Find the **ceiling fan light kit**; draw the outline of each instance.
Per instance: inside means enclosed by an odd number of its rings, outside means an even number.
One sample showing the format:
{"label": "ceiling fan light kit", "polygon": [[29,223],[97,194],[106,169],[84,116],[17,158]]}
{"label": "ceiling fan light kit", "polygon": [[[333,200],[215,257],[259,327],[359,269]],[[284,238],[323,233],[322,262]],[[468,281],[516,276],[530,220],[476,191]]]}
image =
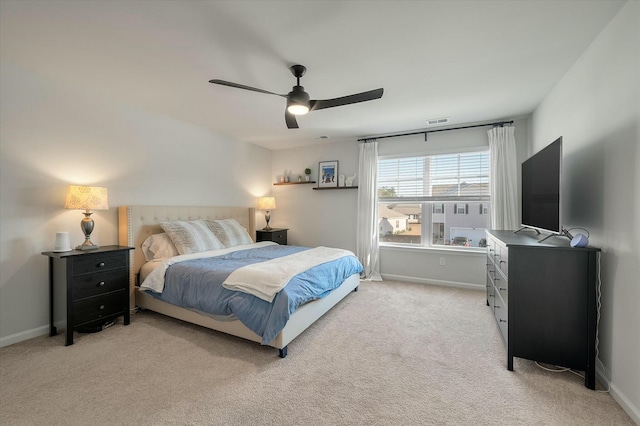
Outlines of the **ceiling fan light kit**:
{"label": "ceiling fan light kit", "polygon": [[383,93],[382,88],[338,98],[323,100],[311,100],[309,95],[300,84],[300,78],[306,73],[306,67],[299,65],[292,65],[290,70],[296,79],[296,84],[288,94],[280,94],[240,84],[222,80],[214,79],[209,81],[210,83],[268,94],[280,96],[287,99],[287,103],[285,113],[285,121],[288,128],[290,129],[299,128],[295,116],[307,114],[310,111],[340,106],[378,99],[382,97]]}

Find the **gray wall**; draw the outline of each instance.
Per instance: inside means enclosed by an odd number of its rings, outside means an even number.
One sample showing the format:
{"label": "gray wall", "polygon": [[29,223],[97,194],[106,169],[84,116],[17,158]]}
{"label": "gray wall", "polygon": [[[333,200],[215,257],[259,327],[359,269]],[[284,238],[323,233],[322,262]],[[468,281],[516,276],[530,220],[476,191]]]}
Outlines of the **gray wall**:
{"label": "gray wall", "polygon": [[607,372],[598,364],[598,372],[611,380],[611,394],[640,424],[640,309],[640,253],[638,246],[640,239],[640,119],[640,29],[640,2],[629,2],[611,22],[533,113],[531,130],[533,151],[539,150],[559,136],[563,136],[564,160],[564,178],[563,223],[565,227],[584,227],[590,231],[590,244],[603,249],[601,260],[602,304],[599,332],[599,357]]}
{"label": "gray wall", "polygon": [[73,86],[50,80],[3,62],[0,72],[1,112],[0,117],[0,258],[0,346],[46,333],[48,329],[48,261],[40,252],[52,250],[56,231],[69,231],[73,246],[84,240],[80,227],[81,211],[63,209],[67,184],[91,184],[108,187],[110,210],[94,212],[95,228],[91,241],[99,245],[117,244],[117,206],[129,204],[148,205],[222,205],[255,206],[256,198],[270,192],[271,152],[253,145],[231,141],[204,129],[157,114],[77,90]]}

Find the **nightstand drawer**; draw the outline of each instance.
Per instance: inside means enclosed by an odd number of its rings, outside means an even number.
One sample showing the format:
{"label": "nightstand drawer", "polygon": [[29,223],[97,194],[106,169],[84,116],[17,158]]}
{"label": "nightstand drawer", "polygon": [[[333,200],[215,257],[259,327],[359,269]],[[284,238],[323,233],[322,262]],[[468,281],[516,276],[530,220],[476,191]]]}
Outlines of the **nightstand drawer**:
{"label": "nightstand drawer", "polygon": [[125,298],[127,295],[125,290],[121,290],[106,295],[82,300],[74,303],[74,324],[76,327],[83,324],[118,314],[123,314],[128,307],[126,304]]}
{"label": "nightstand drawer", "polygon": [[128,288],[128,277],[126,269],[121,269],[92,274],[87,274],[73,277],[73,300],[83,299],[89,297],[107,293],[117,290]]}
{"label": "nightstand drawer", "polygon": [[256,242],[266,241],[270,241],[275,242],[281,245],[287,245],[287,233],[288,229],[282,228],[274,228],[270,230],[256,230]]}
{"label": "nightstand drawer", "polygon": [[286,245],[287,243],[287,237],[286,233],[282,232],[276,232],[278,233],[273,233],[272,237],[272,241],[277,243],[281,245]]}
{"label": "nightstand drawer", "polygon": [[126,267],[126,257],[121,253],[118,254],[105,256],[104,253],[98,256],[94,255],[87,255],[88,259],[83,258],[75,260],[73,266],[73,274],[76,275],[88,273],[99,272]]}

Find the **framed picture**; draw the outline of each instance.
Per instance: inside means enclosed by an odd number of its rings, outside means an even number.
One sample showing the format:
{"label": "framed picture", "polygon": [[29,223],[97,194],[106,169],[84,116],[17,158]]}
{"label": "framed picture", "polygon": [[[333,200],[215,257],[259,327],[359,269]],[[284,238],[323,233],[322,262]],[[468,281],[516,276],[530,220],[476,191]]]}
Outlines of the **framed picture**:
{"label": "framed picture", "polygon": [[338,187],[338,161],[336,160],[334,161],[323,161],[319,162],[318,185],[319,188]]}

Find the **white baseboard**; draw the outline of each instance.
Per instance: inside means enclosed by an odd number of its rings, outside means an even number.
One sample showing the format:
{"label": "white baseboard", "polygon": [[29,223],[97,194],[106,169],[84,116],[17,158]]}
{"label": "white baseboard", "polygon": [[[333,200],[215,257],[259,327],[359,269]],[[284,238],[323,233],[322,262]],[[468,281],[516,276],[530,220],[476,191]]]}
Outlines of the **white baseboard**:
{"label": "white baseboard", "polygon": [[0,347],[8,346],[26,340],[44,335],[49,334],[50,329],[48,325],[25,331],[4,337],[0,338]]}
{"label": "white baseboard", "polygon": [[389,280],[409,282],[425,284],[451,287],[464,288],[478,290],[485,290],[487,286],[476,284],[450,281],[430,279],[420,278],[405,276],[389,274],[382,274],[383,279]]}
{"label": "white baseboard", "polygon": [[596,377],[605,389],[609,387],[609,393],[612,397],[621,407],[637,425],[640,425],[640,409],[632,403],[620,389],[611,382],[604,369],[600,367],[601,363],[597,359],[596,364]]}

